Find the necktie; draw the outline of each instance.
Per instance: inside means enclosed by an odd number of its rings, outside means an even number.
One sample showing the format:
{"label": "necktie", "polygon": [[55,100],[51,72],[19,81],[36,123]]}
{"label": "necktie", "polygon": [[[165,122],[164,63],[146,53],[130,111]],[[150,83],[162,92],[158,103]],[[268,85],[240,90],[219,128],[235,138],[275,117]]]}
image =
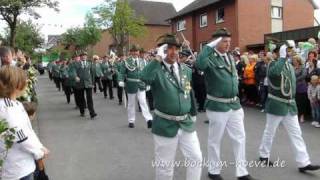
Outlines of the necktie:
{"label": "necktie", "polygon": [[224,54],[223,56],[222,56],[225,62],[229,67],[230,65],[230,64],[228,60]]}
{"label": "necktie", "polygon": [[172,64],[170,67],[170,71],[173,76],[174,76],[174,66]]}

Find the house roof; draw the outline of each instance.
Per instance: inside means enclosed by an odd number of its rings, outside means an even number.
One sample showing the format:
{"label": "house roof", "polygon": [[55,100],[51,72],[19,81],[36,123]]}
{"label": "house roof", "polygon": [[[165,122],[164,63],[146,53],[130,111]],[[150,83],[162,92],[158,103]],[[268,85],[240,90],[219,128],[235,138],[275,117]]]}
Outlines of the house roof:
{"label": "house roof", "polygon": [[129,3],[131,7],[135,12],[137,16],[142,16],[144,17],[146,22],[144,23],[147,25],[170,25],[166,20],[175,15],[177,12],[174,7],[172,3],[158,2],[151,1],[137,0],[130,0]]}
{"label": "house roof", "polygon": [[176,14],[173,16],[169,18],[172,19],[189,13],[194,11],[205,7],[218,2],[223,1],[221,0],[196,0],[194,1],[185,7]]}

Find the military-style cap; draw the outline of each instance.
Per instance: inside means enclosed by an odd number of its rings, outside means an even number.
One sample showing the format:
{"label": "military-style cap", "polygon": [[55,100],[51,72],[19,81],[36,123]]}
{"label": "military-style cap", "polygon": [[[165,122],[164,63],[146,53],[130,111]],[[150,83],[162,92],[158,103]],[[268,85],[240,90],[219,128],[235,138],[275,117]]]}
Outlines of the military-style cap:
{"label": "military-style cap", "polygon": [[147,51],[143,50],[145,49],[141,47],[140,50],[141,53],[145,53]]}
{"label": "military-style cap", "polygon": [[133,44],[132,46],[131,44],[130,51],[140,51],[140,47],[139,49],[138,45]]}
{"label": "military-style cap", "polygon": [[176,37],[176,35],[172,34],[165,34],[161,36],[157,39],[157,43],[160,39],[162,41],[156,45],[161,46],[165,44],[172,45],[178,47],[182,46],[181,45]]}
{"label": "military-style cap", "polygon": [[89,54],[85,51],[82,51],[80,54],[80,56],[88,55]]}
{"label": "military-style cap", "polygon": [[231,37],[231,33],[226,29],[228,28],[221,28],[217,30],[213,33],[212,37],[214,38],[223,37]]}
{"label": "military-style cap", "polygon": [[186,49],[184,49],[178,53],[180,54],[180,55],[188,57],[191,55],[190,51]]}

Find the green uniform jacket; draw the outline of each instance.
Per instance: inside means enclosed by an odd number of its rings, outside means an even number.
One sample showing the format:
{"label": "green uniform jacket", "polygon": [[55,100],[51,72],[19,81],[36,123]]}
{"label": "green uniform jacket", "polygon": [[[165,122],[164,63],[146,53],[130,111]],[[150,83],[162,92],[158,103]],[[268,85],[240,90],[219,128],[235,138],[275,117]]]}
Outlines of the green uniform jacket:
{"label": "green uniform jacket", "polygon": [[[277,97],[284,99],[290,99],[295,100],[296,88],[296,79],[294,69],[291,64],[287,62],[285,58],[281,58],[277,61],[272,61],[269,66],[268,70],[269,88],[269,93]],[[297,106],[295,101],[289,104],[287,103],[277,101],[268,97],[266,103],[266,111],[267,113],[279,116],[285,116],[289,114],[294,115],[298,114],[297,113]],[[288,96],[284,96],[280,89],[282,76],[283,77],[287,77],[287,81],[282,81],[284,82],[283,87],[284,92],[286,93],[290,91],[293,92]]]}
{"label": "green uniform jacket", "polygon": [[102,77],[103,75],[102,68],[101,67],[101,63],[92,63],[92,70],[94,77]]}
{"label": "green uniform jacket", "polygon": [[60,65],[54,64],[52,66],[52,73],[53,77],[58,78],[60,78]]}
{"label": "green uniform jacket", "polygon": [[[125,86],[127,93],[132,94],[137,93],[139,89],[141,90],[145,90],[145,83],[144,83],[141,81],[140,80],[141,73],[143,69],[146,65],[147,64],[146,61],[139,58],[137,62],[132,58],[128,58],[120,67],[120,71],[117,78],[118,78],[118,82],[126,82],[126,86]],[[141,82],[136,82],[139,81]]]}
{"label": "green uniform jacket", "polygon": [[52,62],[49,62],[47,66],[48,71],[51,72],[52,72],[52,68],[53,64]]}
{"label": "green uniform jacket", "polygon": [[82,67],[82,65],[81,61],[76,63],[75,63],[74,67],[76,72],[77,77],[81,78],[80,79],[80,82],[76,82],[76,88],[80,89],[85,88],[92,88],[93,86],[93,82],[94,74],[92,74],[92,66],[93,66],[91,62],[87,61],[87,65],[84,67]]}
{"label": "green uniform jacket", "polygon": [[[230,67],[219,54],[215,50],[208,46],[205,46],[201,53],[199,55],[195,64],[198,69],[204,72],[207,91],[207,95],[208,94],[214,97],[223,98],[235,98],[238,94],[238,77],[237,72],[234,61],[230,55],[228,55],[229,59],[231,63]],[[237,102],[231,103],[223,103],[210,100],[206,99],[206,108],[212,111],[221,112],[226,112],[230,110],[237,110],[241,108],[240,101],[239,99]]]}
{"label": "green uniform jacket", "polygon": [[76,83],[75,76],[76,78],[76,72],[74,67],[74,63],[70,63],[67,67],[66,69],[67,77],[65,81],[65,85],[69,87],[75,87]]}
{"label": "green uniform jacket", "polygon": [[191,119],[191,116],[197,116],[195,101],[191,86],[192,74],[192,70],[183,64],[180,64],[180,84],[176,79],[168,70],[164,64],[157,61],[153,60],[146,66],[141,75],[141,80],[147,84],[151,86],[152,93],[154,98],[155,108],[159,111],[166,114],[175,116],[179,116],[188,114],[188,116],[185,120],[181,121],[177,121],[169,120],[162,118],[156,115],[153,120],[152,131],[155,134],[166,137],[175,137],[179,129],[180,128],[188,132],[192,132],[196,129],[194,123]]}
{"label": "green uniform jacket", "polygon": [[101,65],[101,67],[103,75],[103,77],[102,75],[103,79],[108,80],[112,80],[113,73],[113,69],[110,63],[108,62],[103,62]]}

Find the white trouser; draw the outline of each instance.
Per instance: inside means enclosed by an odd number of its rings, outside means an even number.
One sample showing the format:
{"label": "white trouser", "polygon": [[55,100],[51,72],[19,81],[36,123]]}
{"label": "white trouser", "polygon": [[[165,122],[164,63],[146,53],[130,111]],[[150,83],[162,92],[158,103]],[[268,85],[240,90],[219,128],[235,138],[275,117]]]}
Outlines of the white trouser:
{"label": "white trouser", "polygon": [[244,113],[242,108],[238,110],[231,110],[227,112],[216,112],[207,110],[207,116],[209,120],[208,149],[208,159],[209,163],[208,172],[211,174],[220,174],[223,165],[228,165],[232,163],[225,163],[221,161],[220,156],[220,152],[221,140],[224,134],[225,129],[226,129],[232,141],[233,150],[235,158],[234,166],[236,166],[236,176],[239,177],[244,176],[249,174],[246,167],[246,156],[245,149],[246,139],[243,120],[244,118]]}
{"label": "white trouser", "polygon": [[134,94],[129,94],[128,92],[128,119],[129,123],[134,123],[136,118],[135,116],[136,112],[135,106],[136,104],[136,97],[137,97],[139,104],[141,108],[142,114],[144,118],[146,121],[151,120],[153,119],[151,114],[150,114],[148,106],[146,100],[146,93],[147,92],[138,90],[138,92]]}
{"label": "white trouser", "polygon": [[[155,153],[155,162],[160,164],[156,166],[156,180],[172,180],[174,173],[174,166],[179,166],[186,165],[187,167],[186,176],[186,180],[201,180],[202,162],[202,154],[197,134],[196,132],[189,133],[179,129],[177,134],[175,137],[171,138],[154,135]],[[194,165],[189,166],[183,162],[180,162],[183,164],[175,164],[175,157],[178,144],[184,156],[186,161],[184,162],[189,162]]]}
{"label": "white trouser", "polygon": [[270,158],[270,153],[272,146],[273,139],[277,129],[280,123],[282,123],[287,131],[288,134],[291,141],[291,143],[294,153],[296,162],[297,162],[298,167],[304,167],[310,164],[310,160],[306,147],[304,140],[302,137],[302,134],[298,120],[298,116],[294,115],[280,116],[276,116],[271,114],[267,114],[267,120],[261,144],[259,150],[260,157],[265,158]]}

